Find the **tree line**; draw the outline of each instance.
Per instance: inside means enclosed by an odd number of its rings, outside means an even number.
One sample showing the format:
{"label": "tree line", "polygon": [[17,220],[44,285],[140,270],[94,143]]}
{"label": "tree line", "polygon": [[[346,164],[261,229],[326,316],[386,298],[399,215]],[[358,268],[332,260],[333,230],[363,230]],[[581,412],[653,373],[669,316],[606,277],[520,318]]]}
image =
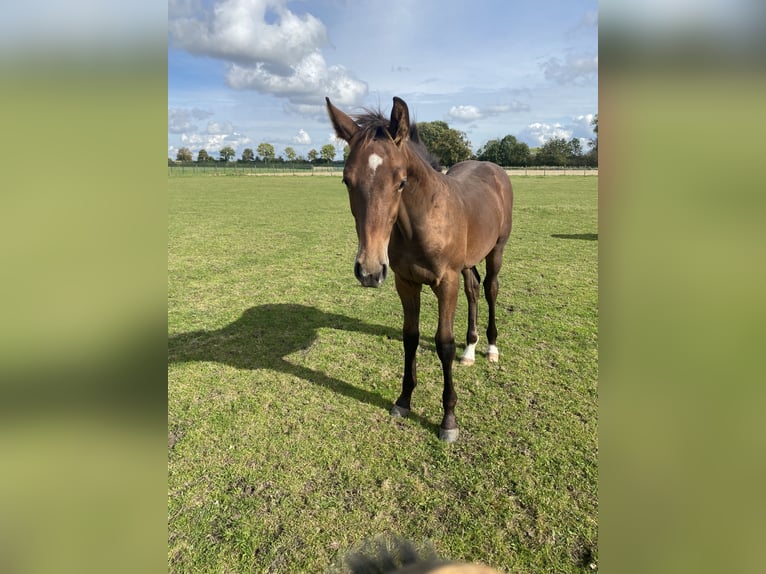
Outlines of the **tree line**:
{"label": "tree line", "polygon": [[[509,135],[488,141],[474,155],[470,142],[464,132],[450,128],[445,121],[424,122],[418,123],[417,127],[420,138],[429,150],[447,167],[468,159],[491,161],[505,167],[550,166],[598,167],[598,114],[591,123],[595,137],[590,140],[588,151],[583,149],[580,139],[552,138],[537,148],[531,148],[525,143],[519,142],[515,136]],[[330,164],[334,162],[337,152],[335,145],[326,144],[318,151],[312,148],[305,157],[298,155],[293,147],[285,147],[283,156],[277,156],[273,145],[265,142],[258,145],[255,153],[252,148],[244,148],[241,158],[237,159],[235,151],[231,146],[223,147],[218,153],[219,159],[212,158],[205,149],[198,150],[196,161],[190,149],[183,147],[178,150],[175,163],[168,157],[169,164],[195,162],[199,164],[218,162],[255,163],[277,163],[281,162],[319,164]],[[349,149],[346,144],[342,154],[345,161]]]}
{"label": "tree line", "polygon": [[318,151],[312,148],[305,157],[298,155],[294,147],[286,147],[283,152],[285,157],[277,156],[274,146],[268,142],[260,143],[255,151],[251,148],[245,148],[240,158],[236,158],[236,151],[230,146],[225,146],[218,151],[219,158],[214,158],[204,149],[198,150],[196,160],[194,154],[189,148],[183,147],[178,150],[175,162],[169,158],[169,164],[178,163],[227,163],[231,162],[242,163],[270,163],[289,162],[294,163],[329,164],[334,161],[336,154],[336,148],[331,143],[324,146]]}
{"label": "tree line", "polygon": [[443,121],[417,123],[418,131],[424,144],[447,167],[468,159],[477,159],[483,161],[491,161],[504,167],[553,166],[598,167],[598,114],[591,123],[595,137],[589,141],[589,150],[585,151],[579,139],[552,138],[538,148],[531,148],[525,143],[519,142],[515,136],[509,135],[488,141],[474,155],[465,133],[451,128]]}

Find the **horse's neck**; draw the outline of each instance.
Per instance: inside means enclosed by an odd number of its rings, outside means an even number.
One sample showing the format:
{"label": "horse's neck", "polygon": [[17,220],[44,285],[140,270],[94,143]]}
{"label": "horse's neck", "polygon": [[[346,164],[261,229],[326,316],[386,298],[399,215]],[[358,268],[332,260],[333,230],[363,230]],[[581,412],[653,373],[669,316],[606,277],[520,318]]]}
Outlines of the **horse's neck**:
{"label": "horse's neck", "polygon": [[440,195],[442,201],[451,201],[449,188],[443,175],[419,157],[412,157],[408,169],[408,184],[399,207],[398,220],[399,226],[403,234],[409,238],[413,238],[413,233],[417,231],[417,235],[422,236],[422,231],[428,228],[428,223],[431,216],[436,194]]}

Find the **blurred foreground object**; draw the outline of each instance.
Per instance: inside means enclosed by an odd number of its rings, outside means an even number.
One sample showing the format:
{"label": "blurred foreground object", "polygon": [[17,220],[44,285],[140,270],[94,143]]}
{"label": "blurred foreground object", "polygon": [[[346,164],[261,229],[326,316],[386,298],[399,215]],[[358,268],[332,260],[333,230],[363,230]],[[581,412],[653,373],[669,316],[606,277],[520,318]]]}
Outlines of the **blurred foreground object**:
{"label": "blurred foreground object", "polygon": [[600,4],[600,107],[599,114],[600,186],[599,465],[600,569],[623,572],[760,572],[763,567],[759,541],[766,537],[766,508],[760,490],[766,479],[766,433],[763,426],[766,392],[761,356],[766,340],[766,269],[763,264],[766,236],[762,139],[766,129],[766,12],[763,2],[642,2],[609,0]]}
{"label": "blurred foreground object", "polygon": [[350,552],[342,558],[342,563],[336,565],[329,570],[327,574],[499,574],[500,572],[484,565],[460,563],[440,559],[429,546],[418,549],[412,542],[391,536],[381,536],[369,541],[364,542],[359,548]]}
{"label": "blurred foreground object", "polygon": [[0,119],[5,135],[0,144],[4,165],[0,197],[0,317],[0,515],[0,572],[135,572],[164,567],[166,472],[163,444],[166,421],[166,386],[164,370],[166,274],[165,144],[166,88],[165,6],[140,1],[129,5],[77,1],[54,5],[34,0],[5,11],[0,27]]}

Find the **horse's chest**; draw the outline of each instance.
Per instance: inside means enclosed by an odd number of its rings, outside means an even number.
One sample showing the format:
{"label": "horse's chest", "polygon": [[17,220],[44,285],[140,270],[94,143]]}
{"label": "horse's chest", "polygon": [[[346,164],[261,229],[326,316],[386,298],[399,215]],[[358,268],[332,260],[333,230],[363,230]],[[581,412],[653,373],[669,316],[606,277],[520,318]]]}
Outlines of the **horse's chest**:
{"label": "horse's chest", "polygon": [[434,284],[439,282],[444,273],[445,268],[447,267],[443,251],[439,244],[424,244],[420,241],[415,240],[409,241],[404,238],[398,233],[393,233],[389,245],[389,258],[391,267],[397,275],[410,281],[423,284]]}

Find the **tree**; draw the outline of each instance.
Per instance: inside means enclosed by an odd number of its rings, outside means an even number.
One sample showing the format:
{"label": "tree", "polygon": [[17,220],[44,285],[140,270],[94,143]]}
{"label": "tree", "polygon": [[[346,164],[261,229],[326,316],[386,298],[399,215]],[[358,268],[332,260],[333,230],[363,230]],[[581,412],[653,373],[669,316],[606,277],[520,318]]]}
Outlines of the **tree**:
{"label": "tree", "polygon": [[258,156],[264,161],[273,161],[275,157],[275,150],[273,145],[265,142],[259,144],[257,150]]}
{"label": "tree", "polygon": [[477,155],[477,159],[483,161],[488,161],[493,162],[499,165],[506,165],[503,159],[503,157],[500,140],[496,139],[487,141],[483,146],[479,148]]}
{"label": "tree", "polygon": [[334,159],[336,152],[335,146],[331,144],[327,144],[321,147],[320,154],[321,158],[327,162],[327,163],[331,163]]}
{"label": "tree", "polygon": [[513,135],[508,135],[500,140],[491,140],[480,149],[477,155],[477,159],[484,161],[490,161],[502,166],[527,166],[530,162],[530,151],[527,143],[519,142]]}
{"label": "tree", "polygon": [[443,165],[448,167],[470,158],[472,154],[471,144],[465,133],[451,128],[443,121],[417,123],[417,129],[421,139],[430,152],[437,156]]}
{"label": "tree", "polygon": [[188,162],[192,162],[192,153],[190,149],[186,147],[181,147],[178,151],[176,157],[177,161]]}
{"label": "tree", "polygon": [[308,161],[312,163],[316,162],[318,155],[318,151],[317,153],[316,149],[311,149],[308,153],[307,155]]}
{"label": "tree", "polygon": [[208,153],[205,149],[201,149],[200,151],[199,149],[197,161],[198,163],[202,163],[210,161],[211,159]]}
{"label": "tree", "polygon": [[288,146],[284,149],[284,153],[287,158],[288,162],[293,162],[297,159],[297,154],[293,147]]}
{"label": "tree", "polygon": [[575,166],[579,166],[583,165],[583,161],[582,144],[578,138],[573,138],[568,142],[569,148],[569,156],[568,160],[570,165]]}
{"label": "tree", "polygon": [[252,162],[255,160],[255,156],[253,150],[250,148],[245,148],[242,154],[241,158],[243,162]]}
{"label": "tree", "polygon": [[507,166],[525,166],[529,164],[530,160],[530,153],[529,146],[523,142],[518,142],[514,136],[507,135],[501,142],[506,155]]}
{"label": "tree", "polygon": [[596,114],[591,122],[592,127],[596,137],[590,140],[591,148],[585,157],[586,159],[587,165],[594,167],[598,167],[598,114]]}
{"label": "tree", "polygon": [[542,166],[564,166],[568,165],[570,150],[569,143],[563,138],[552,138],[541,146],[536,154],[535,163]]}
{"label": "tree", "polygon": [[224,162],[228,162],[231,158],[235,157],[235,150],[229,146],[225,146],[219,150],[220,160]]}
{"label": "tree", "polygon": [[598,147],[598,114],[596,114],[591,122],[591,126],[593,126],[593,130],[596,136],[595,138],[591,140],[592,145],[595,150],[597,151]]}

